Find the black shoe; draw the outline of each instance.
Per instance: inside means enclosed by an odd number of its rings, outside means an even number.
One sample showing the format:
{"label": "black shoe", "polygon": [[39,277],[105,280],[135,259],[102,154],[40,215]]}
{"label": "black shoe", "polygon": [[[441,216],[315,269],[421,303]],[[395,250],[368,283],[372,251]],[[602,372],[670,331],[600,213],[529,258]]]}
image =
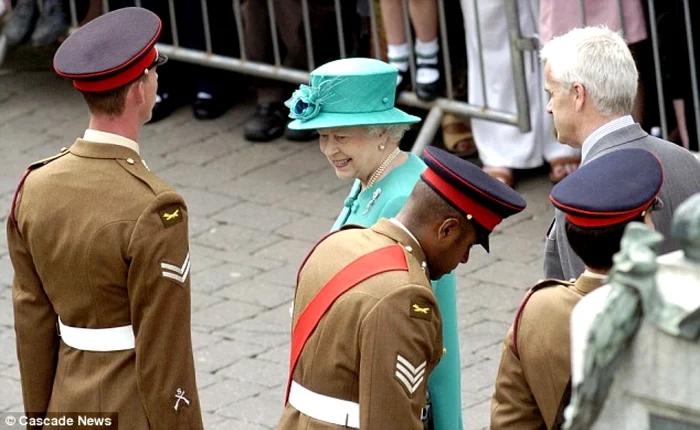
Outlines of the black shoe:
{"label": "black shoe", "polygon": [[305,142],[315,140],[319,137],[317,130],[313,129],[303,130],[294,130],[287,127],[284,132],[284,137],[289,140],[294,141],[301,142]]}
{"label": "black shoe", "polygon": [[147,124],[152,124],[162,120],[169,116],[178,108],[185,104],[184,102],[173,94],[165,92],[165,93],[158,94],[158,98],[152,110],[152,115]]}
{"label": "black shoe", "polygon": [[61,0],[46,0],[43,7],[34,30],[31,37],[32,46],[42,46],[52,44],[62,35],[66,33],[69,27],[69,19]]}
{"label": "black shoe", "polygon": [[213,96],[206,93],[202,93],[198,93],[196,98],[192,105],[193,113],[194,117],[201,120],[214,119],[219,117],[225,113],[233,105],[229,98],[221,96]]}
{"label": "black shoe", "polygon": [[33,28],[38,17],[38,9],[36,0],[19,0],[12,12],[11,17],[4,31],[8,45],[12,46],[24,43],[30,35]]}
{"label": "black shoe", "polygon": [[[432,101],[439,97],[441,93],[441,75],[436,81],[429,83],[422,83],[416,82],[415,89],[416,96],[420,99],[426,101]],[[439,71],[439,68],[437,66],[424,64],[416,66],[418,69],[423,68],[427,68],[434,69]]]}
{"label": "black shoe", "polygon": [[280,137],[284,134],[288,120],[286,107],[281,103],[265,103],[257,105],[255,114],[245,123],[244,136],[248,141],[264,142],[268,142]]}

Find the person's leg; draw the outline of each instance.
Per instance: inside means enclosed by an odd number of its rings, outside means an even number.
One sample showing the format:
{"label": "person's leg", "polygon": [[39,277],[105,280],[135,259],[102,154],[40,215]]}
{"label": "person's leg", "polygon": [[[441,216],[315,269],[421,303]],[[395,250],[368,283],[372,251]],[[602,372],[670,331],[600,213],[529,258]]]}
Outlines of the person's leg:
{"label": "person's leg", "polygon": [[429,379],[428,384],[432,407],[435,430],[459,430],[463,428],[461,408],[461,377],[460,354],[458,330],[456,283],[455,275],[453,271],[432,284],[438,303],[442,317],[443,329],[443,342],[445,353],[437,366],[433,371]]}
{"label": "person's leg", "polygon": [[37,0],[18,0],[11,12],[10,20],[4,28],[3,33],[6,37],[8,45],[12,46],[24,43],[31,34],[39,14]]}
{"label": "person's leg", "polygon": [[438,66],[438,59],[439,47],[437,34],[438,30],[437,5],[435,0],[412,0],[408,3],[412,23],[416,36],[415,49],[416,67],[416,93],[419,98],[426,100],[433,100],[439,96],[439,88],[440,70]]}
{"label": "person's leg", "polygon": [[32,46],[43,46],[51,44],[57,41],[59,37],[65,34],[69,27],[69,18],[67,9],[62,0],[44,0],[42,8],[34,30],[31,37]]}
{"label": "person's leg", "polygon": [[[283,134],[286,124],[286,116],[283,103],[286,93],[278,82],[265,79],[253,78],[251,83],[256,95],[256,112],[244,125],[244,137],[250,141],[266,142],[276,139]],[[246,55],[249,60],[270,64],[274,62],[272,46],[272,39],[267,4],[265,0],[245,0],[242,4],[242,9]],[[281,16],[275,15],[279,21]]]}
{"label": "person's leg", "polygon": [[402,4],[402,0],[381,0],[380,4],[382,21],[386,35],[387,47],[387,56],[388,62],[399,70],[399,74],[397,78],[397,92],[403,91],[408,85],[410,80],[409,73],[409,60],[410,52],[406,37],[406,32],[404,22]]}

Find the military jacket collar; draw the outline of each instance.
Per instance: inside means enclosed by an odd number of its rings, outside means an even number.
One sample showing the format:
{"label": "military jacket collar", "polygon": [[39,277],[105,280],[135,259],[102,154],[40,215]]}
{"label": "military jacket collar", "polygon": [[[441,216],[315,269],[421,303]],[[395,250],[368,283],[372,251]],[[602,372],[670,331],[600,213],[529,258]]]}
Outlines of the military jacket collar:
{"label": "military jacket collar", "polygon": [[141,159],[138,153],[127,147],[119,145],[94,142],[78,138],[75,142],[69,149],[71,153],[77,156],[89,158],[112,159],[130,159],[141,162]]}
{"label": "military jacket collar", "polygon": [[388,237],[402,245],[406,251],[414,257],[421,265],[424,269],[425,274],[428,279],[430,279],[425,255],[419,243],[411,237],[412,235],[405,231],[400,227],[389,220],[390,219],[382,218],[376,223],[370,227],[370,229],[380,234]]}
{"label": "military jacket collar", "polygon": [[102,143],[124,146],[131,149],[140,154],[140,149],[139,144],[135,141],[126,137],[116,134],[88,128],[85,132],[83,138],[86,141]]}
{"label": "military jacket collar", "polygon": [[584,295],[586,295],[606,283],[606,280],[598,277],[593,277],[582,274],[574,283],[574,288],[580,292]]}

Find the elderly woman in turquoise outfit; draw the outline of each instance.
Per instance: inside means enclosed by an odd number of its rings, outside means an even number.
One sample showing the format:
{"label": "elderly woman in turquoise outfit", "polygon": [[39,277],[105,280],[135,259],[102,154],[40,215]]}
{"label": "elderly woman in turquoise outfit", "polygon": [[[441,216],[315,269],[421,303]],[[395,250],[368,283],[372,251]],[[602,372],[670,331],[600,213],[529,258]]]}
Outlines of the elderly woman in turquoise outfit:
{"label": "elderly woman in turquoise outfit", "polygon": [[[382,61],[363,58],[349,58],[328,63],[311,72],[311,86],[302,85],[286,103],[290,110],[290,117],[296,119],[288,126],[293,129],[318,129],[320,148],[341,179],[355,180],[332,230],[336,230],[346,224],[356,224],[368,227],[381,218],[393,218],[403,206],[426,166],[419,157],[399,150],[399,142],[410,125],[421,120],[394,107],[394,95],[397,70]],[[453,272],[434,282],[433,287],[442,313],[445,354],[431,376],[428,384],[434,428],[438,430],[462,430],[459,347],[457,329],[455,276]],[[372,75],[371,84],[359,89],[348,84],[354,76],[363,75],[366,83],[366,75]],[[369,104],[363,94],[377,92],[387,93],[375,106]]]}

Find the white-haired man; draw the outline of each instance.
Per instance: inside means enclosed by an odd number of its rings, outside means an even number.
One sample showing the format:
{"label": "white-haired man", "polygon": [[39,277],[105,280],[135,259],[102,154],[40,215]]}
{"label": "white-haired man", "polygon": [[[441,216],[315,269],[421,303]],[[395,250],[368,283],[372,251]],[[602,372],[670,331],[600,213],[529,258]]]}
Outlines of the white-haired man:
{"label": "white-haired man", "polygon": [[[561,143],[582,149],[582,165],[608,152],[624,148],[643,148],[655,153],[661,161],[666,174],[660,197],[666,208],[653,214],[654,226],[666,237],[659,252],[666,253],[680,248],[670,233],[672,216],[676,208],[691,195],[700,191],[700,164],[690,152],[670,142],[648,135],[630,116],[637,90],[638,72],[634,60],[622,36],[604,27],[587,27],[575,29],[546,43],[540,52],[545,74],[545,90],[551,98],[546,108],[553,116],[558,139]],[[544,257],[544,272],[546,278],[567,279],[577,278],[584,270],[583,263],[573,252],[566,238],[563,213],[556,209],[554,220],[547,234]]]}

